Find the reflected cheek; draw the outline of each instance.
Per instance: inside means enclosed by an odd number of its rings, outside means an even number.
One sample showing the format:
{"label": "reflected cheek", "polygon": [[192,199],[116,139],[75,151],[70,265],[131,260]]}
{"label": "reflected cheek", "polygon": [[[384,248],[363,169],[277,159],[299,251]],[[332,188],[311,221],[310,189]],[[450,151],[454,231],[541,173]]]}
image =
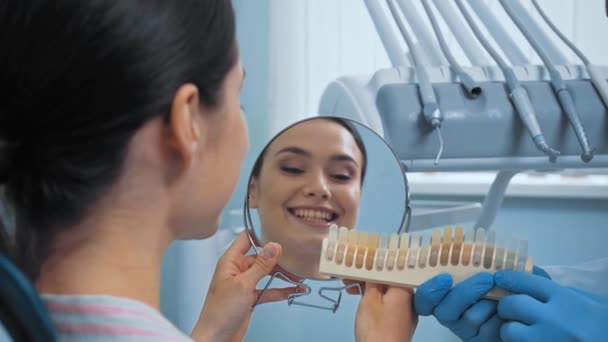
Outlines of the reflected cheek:
{"label": "reflected cheek", "polygon": [[344,211],[344,216],[341,221],[349,227],[347,228],[353,228],[356,223],[356,219],[358,214],[360,199],[360,191],[357,189],[350,189],[336,194],[336,198],[339,204]]}

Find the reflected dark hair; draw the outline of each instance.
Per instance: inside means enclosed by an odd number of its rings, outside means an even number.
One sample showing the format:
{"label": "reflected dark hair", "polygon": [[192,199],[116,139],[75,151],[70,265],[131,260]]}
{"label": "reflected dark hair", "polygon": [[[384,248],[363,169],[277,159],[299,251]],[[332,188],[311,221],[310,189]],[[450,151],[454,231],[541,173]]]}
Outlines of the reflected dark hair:
{"label": "reflected dark hair", "polygon": [[234,12],[230,0],[127,0],[123,1],[109,0],[86,1],[80,0],[27,0],[23,1],[1,1],[0,6],[0,147],[0,183],[5,185],[7,200],[15,214],[14,241],[7,241],[7,227],[1,227],[4,245],[14,244],[14,260],[31,278],[35,278],[53,240],[60,230],[78,223],[119,175],[128,144],[136,131],[151,119],[169,113],[173,97],[182,84],[191,83],[197,86],[201,103],[209,107],[220,105],[222,82],[237,61]]}
{"label": "reflected dark hair", "polygon": [[361,136],[356,127],[348,120],[335,117],[321,117],[310,119],[294,124],[275,136],[264,148],[256,160],[252,170],[251,177],[254,178],[259,178],[260,173],[263,165],[265,155],[267,150],[274,140],[281,135],[281,134],[303,122],[315,120],[324,120],[333,122],[338,124],[347,130],[353,138],[363,157],[361,177],[361,185],[362,185],[365,177],[367,164],[367,152]]}

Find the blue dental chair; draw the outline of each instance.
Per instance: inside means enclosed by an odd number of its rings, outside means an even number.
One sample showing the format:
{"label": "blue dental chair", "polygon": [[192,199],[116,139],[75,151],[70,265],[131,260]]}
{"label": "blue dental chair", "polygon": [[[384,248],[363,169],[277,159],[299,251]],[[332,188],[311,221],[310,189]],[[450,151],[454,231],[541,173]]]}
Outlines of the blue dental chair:
{"label": "blue dental chair", "polygon": [[[54,328],[46,309],[36,291],[25,276],[10,260],[0,253],[0,326],[4,328],[13,341],[50,342],[58,341],[54,329]],[[0,332],[0,341],[3,337]]]}

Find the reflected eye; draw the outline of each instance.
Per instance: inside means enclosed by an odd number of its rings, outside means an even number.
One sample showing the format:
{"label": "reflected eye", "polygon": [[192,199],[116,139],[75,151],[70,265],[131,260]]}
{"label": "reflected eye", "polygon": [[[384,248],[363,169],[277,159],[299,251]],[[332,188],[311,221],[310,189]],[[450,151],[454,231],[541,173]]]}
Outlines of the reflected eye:
{"label": "reflected eye", "polygon": [[302,169],[297,168],[293,167],[281,166],[281,170],[288,173],[295,174],[300,174],[304,172]]}
{"label": "reflected eye", "polygon": [[332,177],[340,181],[348,181],[352,179],[352,176],[348,174],[334,174]]}

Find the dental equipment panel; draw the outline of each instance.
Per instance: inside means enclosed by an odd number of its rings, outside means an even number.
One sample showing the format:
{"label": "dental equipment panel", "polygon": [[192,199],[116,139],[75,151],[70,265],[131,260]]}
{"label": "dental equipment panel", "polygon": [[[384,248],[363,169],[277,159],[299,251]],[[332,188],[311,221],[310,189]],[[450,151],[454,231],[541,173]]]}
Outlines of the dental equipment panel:
{"label": "dental equipment panel", "polygon": [[[351,118],[370,127],[388,142],[408,172],[440,172],[499,171],[484,201],[476,226],[490,229],[510,181],[518,172],[530,170],[541,171],[600,168],[608,168],[608,67],[593,64],[558,30],[535,0],[531,0],[533,11],[537,11],[548,26],[585,64],[567,64],[564,56],[521,5],[520,0],[500,0],[503,4],[490,9],[485,0],[418,0],[429,20],[441,52],[447,56],[448,65],[435,66],[426,64],[415,57],[435,52],[423,50],[434,43],[416,44],[412,37],[424,37],[426,33],[414,22],[405,22],[406,13],[400,13],[392,0],[364,0],[374,24],[383,42],[406,42],[409,56],[415,59],[414,64],[396,63],[390,68],[377,70],[373,75],[340,77],[328,85],[320,99],[319,114]],[[541,57],[542,65],[531,65],[493,11],[503,11]],[[457,64],[443,40],[446,28],[450,30],[472,65],[467,67]],[[482,91],[474,98],[463,84],[473,81]],[[393,45],[384,43],[384,47],[390,57],[398,54]],[[388,30],[386,20],[394,19],[397,30]],[[438,146],[434,131],[439,128],[441,142]],[[443,32],[438,24],[440,17],[445,21]],[[497,63],[490,66],[487,56]],[[416,214],[411,225],[416,226]]]}
{"label": "dental equipment panel", "polygon": [[[608,168],[608,117],[604,101],[608,67],[592,65],[549,65],[518,64],[502,57],[492,45],[501,47],[500,42],[491,33],[499,29],[489,27],[490,20],[479,11],[481,1],[456,0],[456,12],[460,20],[450,19],[448,26],[457,38],[472,30],[477,45],[491,56],[498,65],[475,65],[461,68],[481,87],[481,95],[473,99],[461,85],[459,73],[445,67],[399,65],[379,70],[370,76],[343,76],[329,84],[320,99],[319,114],[351,118],[368,126],[386,139],[410,172],[443,171],[494,171],[555,170],[569,168]],[[436,164],[438,147],[430,113],[438,113],[444,145],[440,161]],[[442,1],[420,0],[432,4],[444,15],[448,6]],[[428,111],[427,94],[433,94],[438,110]],[[395,5],[384,18],[394,18],[400,26]],[[407,41],[407,37],[399,30],[393,30],[394,36]],[[452,30],[455,23],[467,25],[459,32]],[[368,7],[386,0],[365,0]],[[421,54],[415,51],[425,46],[410,47],[410,55]],[[484,34],[478,22],[486,24],[488,34]],[[544,36],[537,36],[538,41],[549,39]],[[410,24],[411,31],[416,35],[415,26]],[[474,14],[484,20],[475,20]],[[519,30],[526,32],[527,28],[523,26]],[[378,32],[385,35],[391,31]],[[501,25],[496,21],[493,26]]]}
{"label": "dental equipment panel", "polygon": [[[482,228],[465,230],[461,227],[456,227],[452,236],[452,228],[448,227],[443,230],[435,229],[429,238],[416,233],[411,234],[405,233],[390,235],[359,231],[333,225],[323,241],[319,269],[322,274],[351,280],[364,281],[414,288],[431,278],[442,273],[449,273],[453,278],[453,286],[479,272],[495,273],[500,270],[513,270],[531,273],[534,265],[533,258],[528,256],[527,241],[511,239],[497,239],[493,231],[487,232]],[[493,288],[484,298],[496,300],[507,294],[503,289]]]}

